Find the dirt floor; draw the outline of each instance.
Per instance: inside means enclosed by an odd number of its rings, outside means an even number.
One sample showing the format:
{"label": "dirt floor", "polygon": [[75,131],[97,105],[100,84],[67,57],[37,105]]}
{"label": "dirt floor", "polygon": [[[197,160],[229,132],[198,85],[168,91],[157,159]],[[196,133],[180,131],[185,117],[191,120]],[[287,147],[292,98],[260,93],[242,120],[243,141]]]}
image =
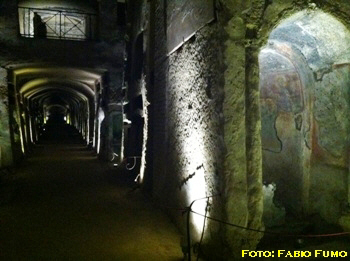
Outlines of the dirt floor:
{"label": "dirt floor", "polygon": [[156,205],[146,198],[139,189],[132,189],[134,184],[131,178],[102,162],[97,160],[96,155],[83,144],[77,134],[74,138],[69,131],[55,133],[48,133],[41,143],[37,144],[28,159],[12,173],[8,173],[0,186],[0,260],[65,260],[72,260],[76,261],[85,260],[158,260],[162,261],[171,260],[182,260],[179,232],[164,213],[159,210]]}

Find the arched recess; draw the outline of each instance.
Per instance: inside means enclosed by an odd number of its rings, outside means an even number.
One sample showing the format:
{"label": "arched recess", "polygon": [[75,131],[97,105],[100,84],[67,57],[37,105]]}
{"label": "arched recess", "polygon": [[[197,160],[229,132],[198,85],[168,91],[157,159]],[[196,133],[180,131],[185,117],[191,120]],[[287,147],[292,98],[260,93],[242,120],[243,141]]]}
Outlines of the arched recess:
{"label": "arched recess", "polygon": [[27,93],[24,99],[29,101],[27,102],[33,106],[33,104],[37,105],[35,109],[30,110],[30,117],[38,119],[36,113],[40,116],[39,120],[39,124],[36,122],[31,122],[33,126],[32,126],[31,130],[35,130],[36,138],[39,130],[43,123],[46,123],[50,114],[50,108],[53,106],[57,106],[64,107],[66,120],[67,123],[72,125],[78,129],[81,133],[83,137],[87,140],[89,136],[89,115],[90,111],[88,98],[80,93],[73,90],[64,90],[52,87],[53,88],[41,88],[33,90]]}
{"label": "arched recess", "polygon": [[110,127],[108,135],[112,141],[111,149],[113,153],[112,157],[111,159],[118,164],[123,160],[124,156],[124,136],[123,132],[124,130],[123,113],[123,109],[121,104],[120,104],[114,103],[116,104],[109,104],[109,111],[108,115],[111,128]]}
{"label": "arched recess", "polygon": [[[49,98],[56,103],[60,100],[64,103],[71,106],[71,111],[77,115],[78,112],[83,113],[89,113],[91,105],[89,105],[89,100],[92,101],[87,96],[73,89],[66,88],[66,85],[62,88],[58,86],[47,86],[45,87],[41,87],[33,90],[25,94],[26,98],[31,100],[33,99],[40,98],[41,103],[43,104],[47,103]],[[84,107],[85,111],[79,111],[79,106],[85,105]],[[72,124],[76,126],[76,120],[75,122],[72,114]],[[45,98],[45,102],[41,100]],[[78,126],[75,127],[79,129]]]}
{"label": "arched recess", "polygon": [[148,120],[147,105],[148,107],[146,85],[144,71],[144,54],[145,50],[144,45],[144,34],[140,32],[135,39],[130,54],[132,54],[131,65],[128,69],[128,98],[129,102],[127,108],[125,110],[127,118],[125,122],[129,122],[132,124],[124,128],[125,146],[125,156],[131,161],[129,165],[134,165],[133,171],[140,185],[144,182],[144,177],[146,162],[146,147],[148,135]]}
{"label": "arched recess", "polygon": [[20,160],[29,148],[32,141],[35,142],[38,137],[38,133],[34,126],[39,125],[43,125],[45,120],[44,109],[48,104],[57,103],[68,107],[66,118],[68,122],[79,130],[88,143],[92,143],[94,137],[95,113],[94,107],[96,102],[95,98],[101,91],[104,87],[104,79],[107,71],[104,69],[72,67],[68,67],[51,63],[30,63],[10,64],[6,66],[9,75],[8,79],[11,103],[10,110],[10,115],[11,129],[13,134],[11,138],[12,148],[14,159],[16,161]]}
{"label": "arched recess", "polygon": [[10,66],[10,67],[14,74],[16,86],[20,87],[30,81],[37,79],[45,79],[43,78],[52,79],[61,79],[70,80],[75,82],[82,83],[89,87],[91,90],[96,91],[97,82],[101,82],[101,77],[105,74],[106,70],[98,69],[81,68],[67,67],[59,67],[49,64],[39,64],[23,64],[15,66]]}
{"label": "arched recess", "polygon": [[90,133],[92,134],[94,116],[93,112],[94,102],[94,91],[87,85],[83,83],[65,79],[64,80],[55,78],[38,78],[27,82],[19,88],[19,95],[20,93],[18,104],[20,104],[19,109],[20,115],[24,114],[21,125],[23,129],[23,145],[24,149],[34,139],[33,135],[37,137],[38,128],[33,120],[32,112],[29,110],[33,104],[40,105],[44,123],[46,119],[49,105],[58,105],[67,106],[67,113],[69,110],[69,115],[65,115],[65,117],[69,116],[69,123],[76,127],[82,134],[86,140],[89,140]]}
{"label": "arched recess", "polygon": [[[298,12],[280,23],[270,34],[268,44],[261,50],[259,58],[260,70],[260,98],[262,125],[263,167],[263,180],[266,184],[275,183],[274,203],[280,207],[279,212],[284,208],[287,214],[300,217],[304,214],[318,214],[327,221],[337,223],[347,199],[348,169],[348,143],[350,102],[349,91],[350,33],[344,25],[331,15],[317,9]],[[265,220],[270,220],[276,217],[278,210],[268,209],[266,205],[264,210]]]}

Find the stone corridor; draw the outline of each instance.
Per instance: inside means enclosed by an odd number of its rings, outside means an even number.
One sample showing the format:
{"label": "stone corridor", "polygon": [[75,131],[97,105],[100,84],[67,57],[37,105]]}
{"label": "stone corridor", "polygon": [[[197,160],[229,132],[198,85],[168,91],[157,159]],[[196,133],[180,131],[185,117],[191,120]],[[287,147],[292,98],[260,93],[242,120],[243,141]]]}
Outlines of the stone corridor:
{"label": "stone corridor", "polygon": [[[235,261],[242,259],[242,250],[346,250],[350,254],[350,98],[350,0],[344,0],[103,0],[17,0],[0,2],[0,260],[181,260],[185,251],[188,259]],[[307,239],[299,243],[301,234],[307,234]]]}
{"label": "stone corridor", "polygon": [[125,173],[120,173],[98,160],[92,151],[87,149],[81,140],[79,135],[67,126],[55,126],[52,130],[48,130],[34,149],[28,159],[11,174],[11,179],[4,180],[2,185],[0,211],[0,260],[75,260],[181,260],[180,235],[174,226],[155,204],[145,198],[139,189],[133,189],[133,180]]}

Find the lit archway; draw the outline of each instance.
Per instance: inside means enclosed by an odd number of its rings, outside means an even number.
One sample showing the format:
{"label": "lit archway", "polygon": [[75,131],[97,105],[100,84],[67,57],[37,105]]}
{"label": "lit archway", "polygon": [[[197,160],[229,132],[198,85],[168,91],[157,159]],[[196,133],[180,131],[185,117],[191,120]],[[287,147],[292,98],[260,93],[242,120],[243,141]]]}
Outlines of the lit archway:
{"label": "lit archway", "polygon": [[96,97],[100,92],[101,87],[105,70],[99,69],[64,67],[47,64],[35,63],[37,64],[21,64],[9,66],[13,76],[12,81],[15,95],[13,110],[14,120],[19,126],[20,145],[18,141],[14,146],[22,148],[22,152],[25,153],[30,145],[38,140],[40,127],[44,125],[50,114],[54,113],[60,117],[67,123],[75,127],[81,134],[88,144],[93,140],[94,134],[93,129],[98,123],[95,116]]}

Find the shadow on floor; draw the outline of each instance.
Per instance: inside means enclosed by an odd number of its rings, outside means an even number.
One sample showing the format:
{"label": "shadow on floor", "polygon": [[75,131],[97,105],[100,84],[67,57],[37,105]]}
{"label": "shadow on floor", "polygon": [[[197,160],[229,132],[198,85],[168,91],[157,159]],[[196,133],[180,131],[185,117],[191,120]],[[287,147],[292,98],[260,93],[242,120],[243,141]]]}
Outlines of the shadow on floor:
{"label": "shadow on floor", "polygon": [[39,143],[34,147],[33,152],[25,162],[17,168],[13,179],[9,179],[3,187],[0,194],[2,198],[9,197],[0,204],[0,260],[60,260],[64,261],[69,260],[79,261],[92,260],[100,261],[109,260],[182,260],[179,232],[164,213],[155,207],[134,185],[132,178],[124,173],[110,167],[97,159],[95,154],[87,149],[78,133],[67,125],[59,128],[47,129]]}

